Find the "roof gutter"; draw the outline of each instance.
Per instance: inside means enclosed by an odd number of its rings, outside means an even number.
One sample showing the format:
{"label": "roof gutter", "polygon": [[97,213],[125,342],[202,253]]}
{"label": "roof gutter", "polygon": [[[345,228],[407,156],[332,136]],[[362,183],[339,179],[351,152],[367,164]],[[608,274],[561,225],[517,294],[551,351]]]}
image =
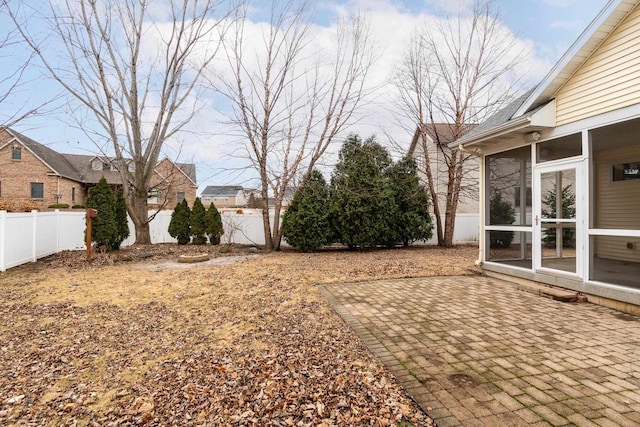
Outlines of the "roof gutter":
{"label": "roof gutter", "polygon": [[522,116],[522,117],[509,121],[503,124],[467,138],[464,137],[448,145],[451,148],[455,148],[460,146],[465,147],[475,145],[488,139],[497,137],[507,133],[525,128],[531,124],[533,118],[530,116]]}

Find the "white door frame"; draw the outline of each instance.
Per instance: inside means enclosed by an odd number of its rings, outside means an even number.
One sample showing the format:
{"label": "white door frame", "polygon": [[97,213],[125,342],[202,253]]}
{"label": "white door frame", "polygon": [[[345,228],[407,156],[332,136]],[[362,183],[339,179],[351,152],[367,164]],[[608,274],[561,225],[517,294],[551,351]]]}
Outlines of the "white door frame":
{"label": "white door frame", "polygon": [[[583,159],[574,159],[572,160],[562,160],[544,163],[535,165],[534,170],[533,201],[533,244],[532,250],[534,271],[541,271],[547,273],[566,275],[573,277],[582,278],[584,274],[584,266],[585,212],[583,204],[584,199],[583,164]],[[576,256],[576,273],[542,267],[542,223],[541,219],[542,199],[541,177],[543,173],[565,171],[566,170],[575,169],[576,220],[575,218]],[[563,222],[568,222],[573,223],[573,220],[557,220]]]}

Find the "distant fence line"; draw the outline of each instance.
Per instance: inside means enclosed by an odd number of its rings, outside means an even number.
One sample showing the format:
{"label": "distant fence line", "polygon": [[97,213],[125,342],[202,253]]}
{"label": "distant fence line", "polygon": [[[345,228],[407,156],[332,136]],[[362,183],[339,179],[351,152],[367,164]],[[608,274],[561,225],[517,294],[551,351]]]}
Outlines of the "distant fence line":
{"label": "distant fence line", "polygon": [[[85,250],[85,212],[55,210],[51,212],[32,211],[25,213],[10,213],[0,210],[0,272],[25,263],[34,262],[40,258],[67,250]],[[221,243],[264,245],[264,239],[262,217],[258,210],[242,209],[243,213],[223,212],[221,216],[225,233],[221,239]],[[478,214],[457,214],[454,237],[454,244],[476,243],[478,239]],[[176,239],[167,234],[172,211],[159,211],[149,225],[152,243],[175,243]],[[135,228],[129,218],[130,237],[123,242],[122,246],[132,245],[135,241]],[[426,244],[434,244],[438,241],[433,237]]]}

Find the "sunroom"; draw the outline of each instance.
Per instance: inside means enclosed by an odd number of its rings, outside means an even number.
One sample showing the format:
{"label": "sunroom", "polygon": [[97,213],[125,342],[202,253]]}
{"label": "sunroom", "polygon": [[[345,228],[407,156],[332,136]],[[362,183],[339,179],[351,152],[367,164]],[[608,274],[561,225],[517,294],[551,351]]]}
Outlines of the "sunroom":
{"label": "sunroom", "polygon": [[481,159],[480,262],[485,270],[558,286],[602,298],[640,305],[640,70],[640,9],[637,1],[611,1],[581,37],[540,84],[457,142],[462,149],[477,154]]}

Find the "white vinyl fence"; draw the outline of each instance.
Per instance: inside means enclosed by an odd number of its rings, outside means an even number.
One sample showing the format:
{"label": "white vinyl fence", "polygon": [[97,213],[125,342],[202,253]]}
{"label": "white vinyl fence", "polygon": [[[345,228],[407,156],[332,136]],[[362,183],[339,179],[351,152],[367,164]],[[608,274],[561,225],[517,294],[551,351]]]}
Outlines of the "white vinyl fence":
{"label": "white vinyl fence", "polygon": [[[50,212],[9,213],[0,210],[0,272],[13,267],[65,250],[85,250],[85,211],[57,211]],[[221,243],[230,243],[264,245],[262,217],[258,210],[243,209],[242,214],[222,211],[222,220],[225,233],[221,239]],[[478,214],[459,214],[456,218],[456,224],[454,236],[454,244],[476,243],[478,239]],[[167,233],[172,211],[160,211],[150,223],[151,243],[172,243],[177,241]],[[130,237],[123,242],[122,246],[132,245],[135,241],[134,224],[129,220]],[[435,244],[437,239],[433,238],[427,244]]]}
{"label": "white vinyl fence", "polygon": [[0,271],[4,271],[9,268],[29,262],[34,262],[38,259],[65,250],[78,250],[87,248],[84,243],[85,217],[85,212],[61,212],[57,210],[52,212],[7,213],[6,211],[0,211]]}

